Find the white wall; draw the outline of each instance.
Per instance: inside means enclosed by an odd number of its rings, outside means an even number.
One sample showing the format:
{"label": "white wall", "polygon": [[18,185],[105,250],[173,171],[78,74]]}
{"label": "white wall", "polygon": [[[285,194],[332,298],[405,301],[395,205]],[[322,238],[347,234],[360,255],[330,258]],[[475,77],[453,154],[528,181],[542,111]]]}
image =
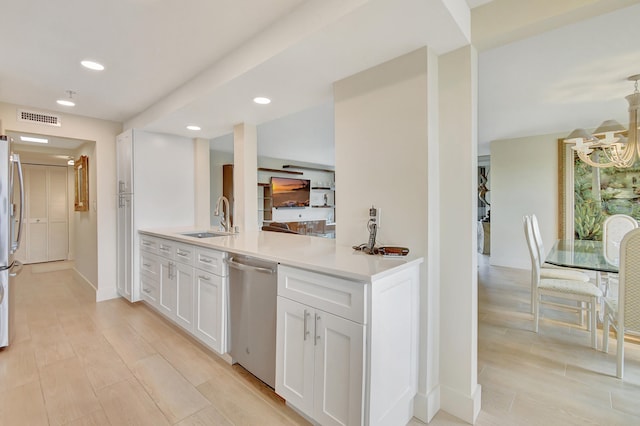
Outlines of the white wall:
{"label": "white wall", "polygon": [[[367,241],[368,233],[366,227],[369,207],[373,204],[383,210],[378,238],[380,244],[408,246],[412,254],[427,257],[427,210],[428,188],[427,169],[428,145],[427,101],[428,81],[427,75],[428,49],[420,49],[340,81],[334,83],[335,117],[336,176],[336,230],[337,244],[350,246]],[[428,334],[437,333],[430,324],[421,324],[421,340],[420,347],[428,351],[419,354],[420,399],[427,399],[424,377],[435,372],[426,368],[437,348],[422,343]],[[421,296],[427,286],[439,286],[437,282],[428,284],[426,267],[424,263],[421,268]],[[421,313],[429,308],[424,297],[420,302]],[[426,420],[426,412],[415,413]],[[416,403],[426,409],[426,401]]]}
{"label": "white wall", "polygon": [[73,229],[74,241],[73,246],[75,251],[74,255],[75,267],[76,272],[86,281],[90,283],[96,291],[96,297],[100,296],[100,291],[110,287],[111,283],[105,282],[100,289],[100,280],[95,281],[91,275],[92,271],[90,267],[96,260],[99,242],[97,238],[86,238],[87,236],[95,235],[98,225],[96,211],[97,184],[96,165],[98,159],[96,155],[96,144],[92,142],[83,144],[76,152],[74,157],[76,160],[81,156],[85,154],[88,158],[89,194],[89,211],[75,211],[75,180],[73,189],[71,189],[72,198],[71,203],[73,214]]}
{"label": "white wall", "polygon": [[75,270],[92,285],[98,289],[102,286],[114,286],[116,281],[115,265],[116,261],[116,210],[115,139],[122,129],[121,123],[112,122],[56,112],[53,114],[61,116],[62,127],[54,127],[31,123],[18,122],[16,109],[22,106],[4,103],[0,103],[0,120],[4,129],[8,131],[26,132],[95,141],[95,150],[90,159],[90,209],[87,213],[90,222],[94,224],[83,234],[76,232],[75,248],[77,253],[84,253],[83,259],[76,258]]}
{"label": "white wall", "polygon": [[558,171],[558,139],[567,135],[563,133],[493,141],[491,147],[491,248],[490,261],[492,265],[529,269],[531,265],[523,230],[522,217],[526,214],[535,213],[538,218],[545,247],[549,249],[558,237],[559,188]]}

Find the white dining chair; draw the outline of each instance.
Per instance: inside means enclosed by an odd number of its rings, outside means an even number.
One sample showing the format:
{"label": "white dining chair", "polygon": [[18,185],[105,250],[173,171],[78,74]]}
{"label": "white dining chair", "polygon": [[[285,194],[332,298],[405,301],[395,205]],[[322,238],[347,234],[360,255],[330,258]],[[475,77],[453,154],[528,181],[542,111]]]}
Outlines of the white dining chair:
{"label": "white dining chair", "polygon": [[616,214],[608,217],[603,223],[603,230],[602,234],[603,240],[603,254],[607,262],[616,265],[619,263],[619,258],[620,244],[625,234],[634,229],[638,228],[638,222],[633,217],[622,214]]}
{"label": "white dining chair", "polygon": [[[589,275],[580,271],[545,264],[544,259],[546,255],[536,215],[532,214],[523,216],[523,221],[529,221],[532,229],[533,238],[538,255],[538,261],[540,268],[540,277],[543,278],[576,280],[586,282],[590,281]],[[532,279],[531,300],[531,313],[534,313],[534,303],[535,291],[534,282]]]}
{"label": "white dining chair", "polygon": [[[524,220],[524,228],[526,240],[531,260],[532,286],[535,290],[534,305],[534,329],[537,334],[539,327],[540,305],[544,304],[570,310],[578,311],[581,319],[585,311],[588,317],[587,327],[591,335],[591,347],[597,348],[596,308],[598,300],[602,295],[602,291],[592,283],[579,280],[545,278],[541,278],[540,271],[540,261],[537,247],[534,240],[530,217],[529,220]],[[556,299],[564,299],[568,301],[581,302],[577,304],[561,303]],[[554,297],[554,300],[549,300],[544,297]]]}
{"label": "white dining chair", "polygon": [[624,333],[640,333],[640,229],[634,229],[626,234],[622,240],[619,249],[620,254],[619,287],[617,299],[610,297],[605,298],[605,312],[603,328],[603,351],[608,353],[608,342],[610,326],[616,331],[617,343],[617,361],[616,376],[622,379],[624,367]]}

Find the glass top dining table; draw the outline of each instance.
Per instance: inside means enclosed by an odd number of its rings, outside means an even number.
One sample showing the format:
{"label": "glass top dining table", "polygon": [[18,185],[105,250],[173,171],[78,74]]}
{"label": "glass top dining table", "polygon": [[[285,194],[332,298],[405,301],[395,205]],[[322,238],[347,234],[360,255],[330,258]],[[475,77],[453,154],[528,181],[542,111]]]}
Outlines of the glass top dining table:
{"label": "glass top dining table", "polygon": [[617,273],[619,270],[619,266],[608,262],[603,255],[603,246],[601,241],[573,240],[565,240],[561,239],[556,241],[553,247],[547,256],[544,262],[554,265],[579,269],[598,271],[602,272]]}

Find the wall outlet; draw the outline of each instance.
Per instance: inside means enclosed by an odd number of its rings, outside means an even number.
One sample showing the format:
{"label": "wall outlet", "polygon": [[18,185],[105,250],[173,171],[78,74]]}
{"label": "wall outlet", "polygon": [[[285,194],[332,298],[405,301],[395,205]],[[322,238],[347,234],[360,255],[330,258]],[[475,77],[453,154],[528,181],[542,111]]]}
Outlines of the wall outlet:
{"label": "wall outlet", "polygon": [[372,205],[370,209],[369,210],[369,222],[377,223],[376,224],[377,228],[380,228],[381,224],[381,209],[376,207]]}

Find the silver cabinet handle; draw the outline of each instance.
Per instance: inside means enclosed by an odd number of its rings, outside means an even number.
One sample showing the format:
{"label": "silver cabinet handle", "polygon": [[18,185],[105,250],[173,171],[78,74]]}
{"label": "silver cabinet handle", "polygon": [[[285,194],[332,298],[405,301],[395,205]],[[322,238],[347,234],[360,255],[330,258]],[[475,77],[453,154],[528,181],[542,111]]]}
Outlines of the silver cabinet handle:
{"label": "silver cabinet handle", "polygon": [[199,275],[198,278],[203,280],[206,281],[210,281],[211,278],[209,276]]}
{"label": "silver cabinet handle", "polygon": [[308,330],[307,329],[307,321],[309,314],[306,309],[304,309],[303,318],[303,341],[306,341],[308,335],[310,334]]}
{"label": "silver cabinet handle", "polygon": [[212,262],[212,260],[210,259],[201,257],[199,260],[199,261],[204,263],[211,264]]}
{"label": "silver cabinet handle", "polygon": [[318,333],[318,328],[317,324],[320,319],[321,321],[321,317],[320,316],[316,314],[314,320],[314,327],[315,333],[314,342],[314,346],[316,346],[318,341],[320,338],[319,331]]}
{"label": "silver cabinet handle", "polygon": [[151,264],[147,263],[143,263],[143,266],[148,268],[151,267]]}
{"label": "silver cabinet handle", "polygon": [[146,288],[144,288],[143,291],[144,292],[148,294],[150,294],[151,290]]}
{"label": "silver cabinet handle", "polygon": [[146,246],[150,246],[152,245],[151,242],[145,241],[143,241],[143,245]]}
{"label": "silver cabinet handle", "polygon": [[169,262],[168,265],[168,271],[169,279],[171,279],[175,278],[175,265],[172,263],[174,262]]}
{"label": "silver cabinet handle", "polygon": [[179,249],[178,249],[176,253],[177,255],[182,256],[184,257],[189,255],[191,253],[187,251],[183,251]]}

